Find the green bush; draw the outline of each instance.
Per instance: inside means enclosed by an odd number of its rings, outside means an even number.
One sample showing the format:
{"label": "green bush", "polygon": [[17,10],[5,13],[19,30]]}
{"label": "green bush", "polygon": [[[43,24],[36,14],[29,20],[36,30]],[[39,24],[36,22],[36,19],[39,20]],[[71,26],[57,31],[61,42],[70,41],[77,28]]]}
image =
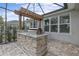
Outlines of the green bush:
{"label": "green bush", "polygon": [[0,43],[2,43],[3,39],[2,41],[3,37],[3,29],[1,25],[0,30]]}
{"label": "green bush", "polygon": [[10,43],[12,38],[11,35],[11,30],[9,26],[7,29],[7,39]]}
{"label": "green bush", "polygon": [[16,27],[13,27],[13,36],[12,34],[13,41],[16,41],[17,36],[17,32]]}
{"label": "green bush", "polygon": [[[1,26],[0,29],[0,43],[2,43],[4,41],[6,43],[13,41],[16,41],[17,36],[17,32],[16,27],[7,26],[7,27],[4,32],[4,26]],[[4,39],[5,37],[5,41]]]}

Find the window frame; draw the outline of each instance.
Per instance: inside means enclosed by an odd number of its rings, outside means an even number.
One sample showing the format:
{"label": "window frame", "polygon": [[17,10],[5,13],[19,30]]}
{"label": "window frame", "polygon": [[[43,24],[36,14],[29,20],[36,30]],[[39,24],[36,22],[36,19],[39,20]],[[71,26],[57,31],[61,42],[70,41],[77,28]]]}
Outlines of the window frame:
{"label": "window frame", "polygon": [[[58,29],[57,30],[57,32],[53,32],[51,29],[51,25],[56,25],[57,27],[58,28],[58,19],[59,21],[58,16],[54,16],[50,18],[50,32],[57,33],[58,33]],[[51,20],[52,22],[52,18],[57,18],[57,24],[52,24]]]}
{"label": "window frame", "polygon": [[[71,35],[71,12],[69,12],[64,14],[63,14],[51,17],[47,18],[44,19],[44,21],[47,19],[49,19],[49,31],[47,31],[43,30],[46,32],[55,33],[64,35],[63,34]],[[69,14],[70,20],[69,18],[69,23],[62,23],[65,24],[69,24],[70,25],[69,32],[70,33],[60,32],[60,16],[63,16]],[[57,24],[58,28],[58,31],[56,32],[51,32],[51,24],[52,26],[51,22],[51,18],[54,18],[52,17],[57,17],[58,19],[58,26]],[[45,22],[42,23],[44,23],[43,26],[45,26]],[[55,23],[55,25],[56,25],[56,24]]]}
{"label": "window frame", "polygon": [[[38,21],[37,20],[34,20],[30,21],[30,28],[38,28]],[[34,21],[35,21],[35,22],[34,23]],[[37,27],[34,27],[35,26]]]}
{"label": "window frame", "polygon": [[[71,34],[71,13],[70,13],[71,12],[59,15],[58,19],[59,17],[59,26],[58,24],[59,28],[59,33],[64,34]],[[60,21],[60,16],[63,16],[68,15],[69,14],[69,19],[70,17],[69,22],[70,23],[63,23],[61,24]],[[70,26],[69,31],[69,33],[61,32],[60,31],[60,25],[66,25],[65,24]]]}
{"label": "window frame", "polygon": [[[43,23],[44,23],[43,27],[44,25],[44,31],[46,32],[50,32],[50,18],[45,18]],[[49,24],[47,25],[45,24],[45,20],[46,20],[49,19]],[[49,30],[47,31],[45,31],[45,26],[49,26]]]}

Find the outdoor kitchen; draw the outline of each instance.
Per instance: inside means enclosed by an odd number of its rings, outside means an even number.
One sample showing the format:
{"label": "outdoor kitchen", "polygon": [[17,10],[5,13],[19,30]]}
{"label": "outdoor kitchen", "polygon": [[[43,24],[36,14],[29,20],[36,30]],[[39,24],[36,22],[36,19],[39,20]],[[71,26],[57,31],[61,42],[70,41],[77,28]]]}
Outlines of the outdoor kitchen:
{"label": "outdoor kitchen", "polygon": [[[29,30],[25,32],[21,31],[23,32],[20,31],[17,35],[17,38],[20,38],[17,40],[21,42],[17,43],[21,45],[23,46],[24,46],[24,47],[28,52],[28,54],[33,55],[39,55],[37,56],[45,55],[47,52],[47,34],[45,34],[41,28],[41,20],[43,20],[43,16],[39,15],[24,8],[19,9],[21,10],[15,10],[15,14],[19,15],[19,19],[20,23],[19,21],[20,29],[21,30],[22,29],[22,25],[20,24],[22,24],[21,20],[22,18],[20,17],[24,16],[29,17],[35,20],[38,20],[38,26],[40,27],[36,28],[29,28]],[[25,44],[24,45],[24,43],[25,43]]]}

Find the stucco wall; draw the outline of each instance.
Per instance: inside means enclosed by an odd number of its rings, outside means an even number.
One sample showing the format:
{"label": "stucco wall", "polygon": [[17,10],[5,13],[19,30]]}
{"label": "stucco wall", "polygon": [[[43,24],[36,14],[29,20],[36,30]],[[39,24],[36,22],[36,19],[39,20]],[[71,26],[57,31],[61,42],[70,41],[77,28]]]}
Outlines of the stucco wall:
{"label": "stucco wall", "polygon": [[71,37],[70,41],[75,44],[78,44],[79,46],[79,11],[72,11],[71,14]]}
{"label": "stucco wall", "polygon": [[[70,22],[71,20],[70,24],[71,22],[70,29],[70,33],[69,34],[63,33],[58,33],[50,32],[46,32],[44,33],[48,33],[48,39],[55,39],[64,41],[69,42],[74,44],[79,45],[79,11],[71,10],[70,11],[66,11],[61,13],[51,14],[53,15],[43,18],[45,19],[46,18],[50,18],[54,16],[58,16],[63,14],[70,13],[70,19],[71,17]],[[42,25],[44,25],[43,21],[42,20]],[[41,27],[44,29],[44,26]]]}

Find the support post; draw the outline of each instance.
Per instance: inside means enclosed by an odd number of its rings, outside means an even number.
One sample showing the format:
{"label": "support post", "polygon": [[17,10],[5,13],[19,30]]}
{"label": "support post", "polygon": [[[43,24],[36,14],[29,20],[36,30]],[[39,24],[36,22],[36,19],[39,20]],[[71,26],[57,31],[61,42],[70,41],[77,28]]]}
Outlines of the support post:
{"label": "support post", "polygon": [[25,17],[23,15],[23,23],[22,21],[23,25],[23,31],[24,29],[24,24],[25,26],[24,21]]}
{"label": "support post", "polygon": [[22,30],[22,17],[23,16],[19,15],[19,29]]}
{"label": "support post", "polygon": [[4,29],[4,36],[5,42],[3,43],[7,43],[6,36],[7,24],[7,2],[6,5],[5,14],[5,18]]}
{"label": "support post", "polygon": [[41,19],[39,22],[39,28],[41,28]]}
{"label": "support post", "polygon": [[43,32],[41,26],[41,19],[39,22],[39,26],[37,32],[37,34],[42,34]]}

